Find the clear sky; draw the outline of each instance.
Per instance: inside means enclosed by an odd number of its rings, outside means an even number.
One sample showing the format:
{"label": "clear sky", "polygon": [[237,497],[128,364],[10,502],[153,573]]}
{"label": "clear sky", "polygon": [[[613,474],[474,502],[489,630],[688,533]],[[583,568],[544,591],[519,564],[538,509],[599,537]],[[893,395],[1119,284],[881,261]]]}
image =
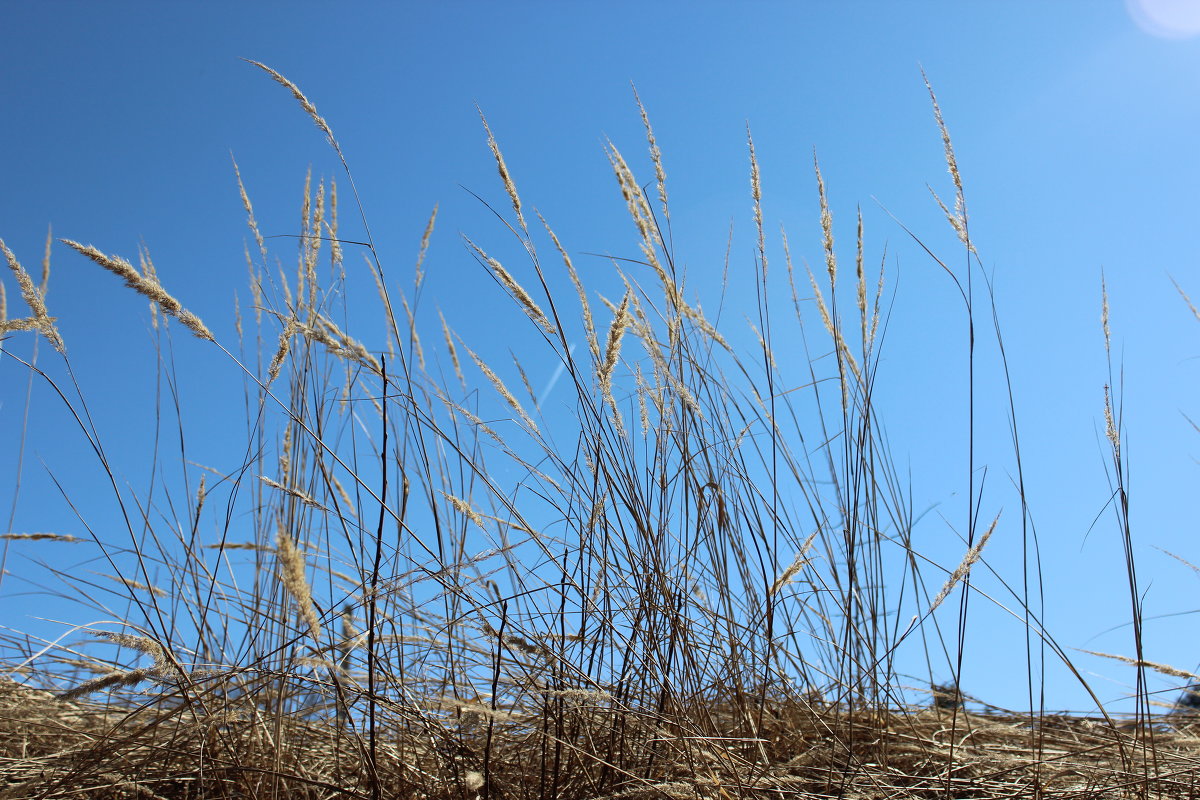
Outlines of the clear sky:
{"label": "clear sky", "polygon": [[[204,3],[43,2],[5,5],[0,43],[0,238],[36,272],[47,230],[132,259],[145,242],[165,286],[231,344],[234,291],[247,303],[244,217],[229,158],[236,157],[265,233],[294,233],[305,171],[342,178],[336,159],[290,95],[240,58],[261,60],[296,81],[330,123],[346,153],[385,263],[401,276],[413,261],[430,208],[441,206],[428,262],[431,321],[436,307],[487,359],[507,359],[506,325],[488,317],[497,291],[459,239],[502,240],[497,221],[470,192],[502,207],[505,201],[475,108],[484,110],[525,200],[541,209],[572,253],[637,251],[602,145],[609,138],[651,179],[630,82],[636,83],[664,152],[675,239],[694,289],[717,292],[730,222],[735,226],[734,268],[753,269],[746,127],[750,125],[761,164],[767,231],[786,227],[794,256],[817,266],[823,261],[812,153],[820,159],[845,260],[852,258],[855,208],[863,208],[870,262],[886,258],[897,295],[880,375],[884,418],[898,468],[908,476],[928,555],[951,569],[963,553],[964,310],[950,279],[914,245],[891,215],[956,260],[953,236],[926,188],[953,195],[920,69],[934,86],[958,153],[975,244],[994,285],[1014,386],[1031,510],[1041,539],[1049,627],[1063,646],[1132,655],[1124,562],[1105,472],[1103,386],[1108,381],[1100,322],[1102,270],[1108,285],[1115,360],[1123,367],[1132,528],[1145,602],[1147,658],[1192,671],[1200,664],[1198,575],[1160,550],[1200,563],[1197,525],[1200,436],[1186,418],[1200,419],[1200,328],[1170,279],[1200,300],[1200,159],[1200,24],[1184,2],[1120,0],[1006,2]],[[56,245],[48,302],[122,481],[146,485],[154,403],[153,356],[145,303],[77,254]],[[103,537],[103,475],[52,393],[34,385],[13,532],[84,533],[54,482],[58,480]],[[990,468],[982,516],[1005,512],[984,559],[1011,581],[1019,577],[1019,522],[1000,376],[983,326],[978,463]],[[241,459],[241,398],[208,394],[222,379],[241,387],[227,359],[177,334],[180,382],[197,462]],[[107,571],[54,544],[11,543],[0,593],[0,625],[56,636],[37,616],[83,623],[101,618],[54,602],[55,579],[42,568]],[[963,689],[998,706],[1021,707],[1025,673],[1011,623],[978,603]],[[27,390],[26,371],[0,358],[0,527],[8,527]],[[1133,681],[1129,667],[1070,651],[1104,700],[1119,700]],[[1049,707],[1088,709],[1088,699],[1066,672],[1051,664],[1046,684]],[[750,310],[752,283],[731,282],[729,306]],[[15,282],[4,270],[10,317],[23,315]],[[18,333],[4,349],[28,358],[32,338]],[[533,363],[532,383],[548,381],[554,365]],[[1154,676],[1150,688],[1166,690],[1180,681]],[[57,357],[42,343],[41,364]]]}

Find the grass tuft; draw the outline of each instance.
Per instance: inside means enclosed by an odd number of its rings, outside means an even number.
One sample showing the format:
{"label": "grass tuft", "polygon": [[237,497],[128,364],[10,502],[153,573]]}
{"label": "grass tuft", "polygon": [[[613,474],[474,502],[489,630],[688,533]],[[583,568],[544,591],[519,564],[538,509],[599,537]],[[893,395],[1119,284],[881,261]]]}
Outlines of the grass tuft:
{"label": "grass tuft", "polygon": [[[1200,676],[1145,659],[1128,519],[1119,386],[1106,387],[1104,406],[1135,621],[1135,657],[1108,656],[1138,669],[1135,716],[1053,714],[1034,706],[1037,645],[1089,684],[1016,586],[1040,582],[1040,564],[999,580],[999,599],[977,590],[992,536],[1016,525],[997,513],[988,529],[973,449],[963,476],[969,518],[957,567],[923,554],[909,487],[891,457],[883,418],[884,270],[873,276],[863,213],[855,219],[854,280],[839,279],[839,252],[825,179],[814,154],[815,241],[826,268],[810,269],[802,298],[786,233],[779,233],[786,274],[771,276],[761,164],[747,126],[751,235],[742,265],[730,233],[723,280],[694,290],[675,242],[662,153],[646,108],[634,90],[655,185],[651,196],[613,141],[603,146],[633,230],[614,244],[610,272],[584,270],[540,213],[535,231],[492,130],[479,114],[515,223],[501,221],[530,263],[514,267],[465,236],[466,252],[507,296],[486,301],[487,329],[461,323],[461,297],[422,305],[436,204],[415,247],[411,291],[395,304],[363,212],[365,272],[345,268],[336,182],[305,174],[294,265],[270,250],[236,161],[236,193],[259,253],[246,249],[253,318],[235,305],[237,347],[218,346],[245,378],[226,388],[246,409],[229,453],[207,440],[201,457],[179,406],[158,412],[178,414],[178,437],[154,437],[152,483],[143,495],[114,471],[46,305],[48,252],[40,288],[0,241],[30,315],[8,320],[0,283],[0,334],[40,333],[64,355],[62,378],[10,353],[6,360],[51,383],[121,513],[96,536],[6,532],[4,544],[65,542],[106,565],[102,573],[46,564],[91,621],[46,642],[0,629],[0,798],[433,798],[579,800],[584,798],[967,797],[994,798],[1189,797],[1195,794],[1196,707],[1189,694],[1152,717],[1146,669],[1197,687]],[[971,696],[964,647],[971,606],[988,601],[1026,626],[1030,709],[1010,712]],[[966,300],[970,441],[976,426],[972,277],[982,268],[969,234],[962,180],[941,109],[929,92],[956,198],[952,209],[937,200],[967,255],[964,275],[912,237],[952,278]],[[144,247],[137,263],[61,238],[202,339],[217,339],[165,289]],[[292,95],[338,155],[355,198],[354,179],[328,123],[292,80],[251,60]],[[754,305],[723,326],[730,273],[754,280]],[[1008,394],[1025,547],[1037,548],[1024,495],[1011,387]],[[156,334],[158,379],[177,387],[170,329]],[[535,349],[494,356],[515,323],[534,333]],[[368,319],[348,298],[375,290],[382,319]],[[1111,353],[1107,292],[1102,283],[1103,346]],[[548,269],[538,250],[546,240],[563,268]],[[549,364],[554,401],[534,389]],[[598,331],[593,308],[612,313],[607,332]],[[460,351],[480,370],[464,376]]]}

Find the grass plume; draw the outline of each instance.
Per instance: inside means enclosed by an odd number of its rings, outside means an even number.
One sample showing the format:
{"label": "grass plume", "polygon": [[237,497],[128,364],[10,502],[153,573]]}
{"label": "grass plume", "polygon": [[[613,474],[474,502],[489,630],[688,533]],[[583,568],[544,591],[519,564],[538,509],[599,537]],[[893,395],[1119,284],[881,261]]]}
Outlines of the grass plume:
{"label": "grass plume", "polygon": [[141,274],[127,261],[119,257],[107,255],[89,245],[84,245],[69,239],[60,239],[63,243],[80,253],[124,280],[127,286],[155,303],[165,313],[176,318],[196,336],[207,341],[214,341],[214,337],[200,319],[186,309],[166,291],[157,278]]}
{"label": "grass plume", "polygon": [[[4,322],[3,330],[37,330],[51,343],[60,354],[65,354],[65,345],[47,310],[44,299],[46,284],[45,278],[41,288],[35,285],[30,275],[25,270],[5,243],[0,239],[0,249],[3,253],[9,267],[16,279],[23,298],[32,316],[26,320],[16,320]],[[44,274],[48,276],[48,268],[44,268]],[[48,257],[44,263],[48,266]]]}

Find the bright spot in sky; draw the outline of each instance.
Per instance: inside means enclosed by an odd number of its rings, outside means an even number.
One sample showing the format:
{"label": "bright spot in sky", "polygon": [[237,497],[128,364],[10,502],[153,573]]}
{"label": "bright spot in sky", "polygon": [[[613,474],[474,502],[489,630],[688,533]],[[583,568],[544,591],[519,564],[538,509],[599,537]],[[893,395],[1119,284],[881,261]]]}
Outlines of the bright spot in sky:
{"label": "bright spot in sky", "polygon": [[1126,0],[1127,7],[1134,21],[1146,32],[1159,37],[1180,39],[1200,35],[1200,0]]}

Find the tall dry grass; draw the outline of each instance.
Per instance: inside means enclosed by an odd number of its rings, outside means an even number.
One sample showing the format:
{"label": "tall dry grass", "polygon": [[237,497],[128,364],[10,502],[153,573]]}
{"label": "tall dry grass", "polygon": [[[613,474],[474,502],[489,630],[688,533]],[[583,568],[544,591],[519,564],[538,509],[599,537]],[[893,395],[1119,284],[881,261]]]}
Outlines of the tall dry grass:
{"label": "tall dry grass", "polygon": [[[338,183],[306,180],[294,273],[279,271],[235,163],[236,181],[256,250],[248,251],[252,320],[237,313],[237,342],[228,347],[166,290],[146,253],[138,263],[63,239],[225,355],[244,372],[245,456],[169,493],[177,517],[158,523],[113,473],[79,387],[7,352],[57,391],[124,511],[129,540],[95,539],[129,612],[89,643],[8,640],[0,703],[2,797],[459,797],[534,798],[666,797],[1103,796],[1195,793],[1194,728],[1181,716],[1170,730],[1151,724],[1144,681],[1133,725],[1044,715],[1034,651],[1071,661],[1040,623],[1036,573],[1021,575],[1012,599],[1027,629],[1030,708],[1022,714],[971,704],[959,688],[973,574],[999,521],[980,507],[973,449],[964,468],[968,513],[961,564],[936,565],[917,551],[905,481],[891,461],[875,399],[889,312],[884,268],[871,266],[861,214],[849,259],[838,249],[824,180],[814,159],[823,270],[795,265],[785,236],[782,268],[771,269],[758,156],[748,135],[755,252],[756,307],[750,310],[750,345],[708,316],[675,257],[664,160],[646,110],[637,96],[655,184],[648,192],[613,142],[606,149],[640,256],[611,262],[619,299],[585,285],[569,251],[539,212],[536,227],[491,128],[482,124],[510,208],[496,209],[504,227],[494,247],[465,239],[465,250],[496,283],[495,317],[528,325],[540,348],[507,364],[489,363],[444,317],[426,338],[417,312],[436,207],[426,224],[408,293],[386,272],[356,194],[364,241],[340,238]],[[998,320],[971,240],[963,185],[945,122],[930,90],[955,200],[940,204],[962,247],[960,269],[928,250],[962,292],[973,435],[975,322]],[[67,357],[41,289],[4,246],[30,316],[0,322],[6,336],[40,334]],[[347,301],[346,283],[365,267],[378,294],[387,338],[375,339]],[[542,407],[520,360],[561,365],[560,413]],[[346,165],[331,126],[292,81],[253,61],[290,92]],[[1035,548],[1014,439],[1026,564]],[[935,609],[957,602],[959,630],[941,631]],[[923,653],[926,674],[904,673],[903,648]],[[1109,406],[1117,481],[1122,481],[1119,421]],[[525,261],[500,261],[507,236]],[[63,574],[64,592],[91,592],[72,575]],[[1136,572],[1130,559],[1130,591],[1138,618]],[[346,266],[347,251],[364,251],[364,263]],[[790,316],[769,299],[790,294]]]}

